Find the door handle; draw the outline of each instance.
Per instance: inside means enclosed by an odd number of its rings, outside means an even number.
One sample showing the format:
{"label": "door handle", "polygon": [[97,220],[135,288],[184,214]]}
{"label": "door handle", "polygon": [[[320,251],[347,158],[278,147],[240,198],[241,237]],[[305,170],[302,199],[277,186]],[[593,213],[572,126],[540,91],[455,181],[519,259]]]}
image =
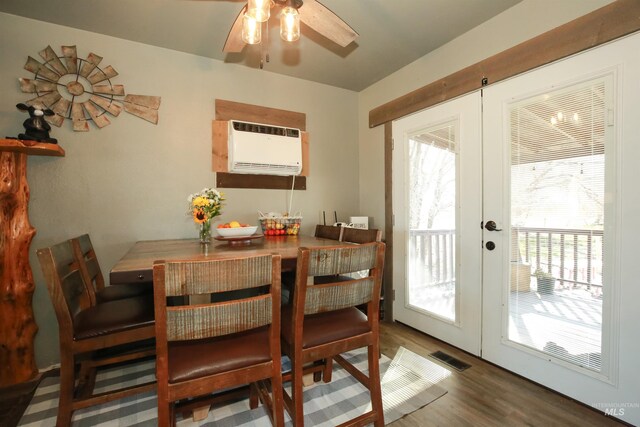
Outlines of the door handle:
{"label": "door handle", "polygon": [[485,224],[485,228],[489,231],[502,231],[502,229],[498,229],[495,221],[490,220]]}

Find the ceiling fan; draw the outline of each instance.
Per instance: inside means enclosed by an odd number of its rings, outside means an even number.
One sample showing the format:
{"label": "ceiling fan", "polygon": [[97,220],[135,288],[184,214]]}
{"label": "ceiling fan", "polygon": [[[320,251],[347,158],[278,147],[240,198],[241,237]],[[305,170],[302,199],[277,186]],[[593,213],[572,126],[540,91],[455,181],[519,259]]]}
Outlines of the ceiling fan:
{"label": "ceiling fan", "polygon": [[328,39],[342,47],[346,46],[352,42],[358,37],[358,33],[345,22],[325,6],[315,0],[248,0],[231,27],[223,49],[224,53],[234,53],[242,51],[246,44],[259,44],[261,40],[261,23],[269,20],[270,16],[278,12],[280,13],[280,29],[281,37],[287,41],[294,41],[298,39],[300,34],[300,21]]}

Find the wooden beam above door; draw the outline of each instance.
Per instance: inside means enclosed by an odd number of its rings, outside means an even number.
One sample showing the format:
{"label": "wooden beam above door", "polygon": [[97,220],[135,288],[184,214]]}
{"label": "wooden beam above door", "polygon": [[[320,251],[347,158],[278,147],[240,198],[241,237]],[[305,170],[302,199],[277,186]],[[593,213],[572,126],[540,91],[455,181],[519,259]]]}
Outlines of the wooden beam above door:
{"label": "wooden beam above door", "polygon": [[640,0],[618,0],[610,4],[479,62],[373,109],[369,114],[369,127],[372,128],[459,96],[483,88],[485,78],[487,84],[492,84],[508,78],[616,39],[640,30]]}

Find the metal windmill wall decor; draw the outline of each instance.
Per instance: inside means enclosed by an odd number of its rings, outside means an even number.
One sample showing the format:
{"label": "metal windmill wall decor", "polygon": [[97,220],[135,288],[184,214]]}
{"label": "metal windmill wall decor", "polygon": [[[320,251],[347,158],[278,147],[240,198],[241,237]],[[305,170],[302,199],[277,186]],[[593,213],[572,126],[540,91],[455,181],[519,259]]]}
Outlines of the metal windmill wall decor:
{"label": "metal windmill wall decor", "polygon": [[92,121],[100,129],[111,123],[106,113],[116,118],[122,110],[155,124],[158,124],[158,109],[162,98],[154,96],[126,94],[123,84],[113,84],[112,79],[119,74],[110,64],[103,68],[99,66],[103,58],[91,52],[86,59],[77,57],[76,46],[61,46],[62,56],[58,56],[51,47],[48,46],[38,54],[45,61],[43,63],[29,56],[24,68],[34,74],[33,78],[19,78],[21,92],[35,94],[35,98],[25,101],[25,104],[52,109],[55,115],[46,117],[46,121],[60,128],[65,119],[71,120],[74,131],[90,131],[89,122]]}

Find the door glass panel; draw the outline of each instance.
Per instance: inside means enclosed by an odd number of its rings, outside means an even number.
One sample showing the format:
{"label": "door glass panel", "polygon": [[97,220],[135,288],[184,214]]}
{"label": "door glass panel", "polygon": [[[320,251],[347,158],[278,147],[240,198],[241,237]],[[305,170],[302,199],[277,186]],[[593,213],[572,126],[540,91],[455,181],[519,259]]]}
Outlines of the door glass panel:
{"label": "door glass panel", "polygon": [[409,255],[407,276],[408,304],[413,307],[452,321],[456,321],[456,232],[457,160],[456,140],[458,132],[458,119],[419,131],[409,136]]}
{"label": "door glass panel", "polygon": [[512,341],[595,371],[601,371],[603,291],[607,288],[603,278],[603,247],[605,212],[605,136],[611,134],[606,125],[606,79],[598,79],[531,98],[509,106],[511,153],[511,272],[510,277],[508,338]]}

